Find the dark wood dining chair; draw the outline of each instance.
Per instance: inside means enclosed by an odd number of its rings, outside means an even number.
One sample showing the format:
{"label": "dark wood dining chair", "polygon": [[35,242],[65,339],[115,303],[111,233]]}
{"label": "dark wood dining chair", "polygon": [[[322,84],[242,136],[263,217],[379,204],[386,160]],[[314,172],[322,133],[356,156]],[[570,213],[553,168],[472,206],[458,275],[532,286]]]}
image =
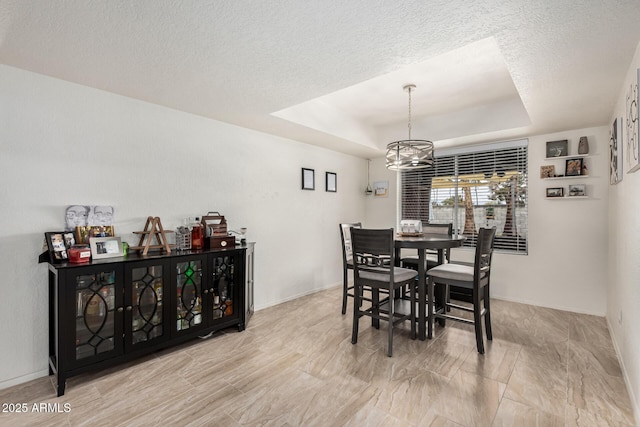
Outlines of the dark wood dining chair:
{"label": "dark wood dining chair", "polygon": [[[437,224],[433,223],[426,224],[423,224],[423,233],[428,234],[443,234],[451,236],[453,228],[452,223]],[[433,249],[427,249],[425,252],[425,259],[426,263],[425,267],[425,271],[438,265],[439,265],[438,258],[438,251]],[[401,266],[418,271],[418,255],[409,255],[401,258]],[[444,249],[444,261],[448,263],[450,260],[450,249]]]}
{"label": "dark wood dining chair", "polygon": [[[423,233],[428,234],[446,234],[451,236],[453,227],[451,223],[437,224],[430,223],[428,224],[423,224]],[[426,259],[427,263],[425,271],[438,265],[438,250],[426,250]],[[410,255],[402,258],[400,263],[404,267],[418,270],[418,255]],[[444,256],[446,262],[450,262],[450,249],[445,249]]]}
{"label": "dark wood dining chair", "polygon": [[360,222],[357,223],[343,223],[339,224],[341,236],[343,260],[343,284],[342,307],[342,314],[346,314],[347,300],[348,297],[353,297],[353,285],[349,285],[348,278],[348,270],[353,270],[352,248],[351,239],[351,228],[363,228]]}
{"label": "dark wood dining chair", "polygon": [[[351,228],[351,232],[354,272],[354,298],[352,343],[357,344],[359,319],[364,316],[368,316],[377,321],[382,320],[387,321],[388,335],[387,356],[392,357],[393,339],[393,330],[395,326],[409,319],[411,326],[411,336],[414,340],[416,336],[416,299],[414,290],[410,291],[409,313],[403,313],[399,308],[403,300],[395,297],[396,291],[404,286],[413,283],[417,275],[416,271],[400,267],[395,267],[394,229],[384,229],[378,230],[355,228]],[[370,307],[364,309],[360,303],[360,299],[365,287],[371,289],[372,295]],[[387,298],[380,300],[380,290],[385,290]]]}
{"label": "dark wood dining chair", "polygon": [[[475,257],[473,265],[466,265],[454,263],[443,264],[427,270],[428,284],[428,337],[431,339],[434,319],[449,319],[474,325],[478,352],[484,355],[484,347],[482,327],[482,318],[484,317],[485,328],[488,341],[492,339],[490,308],[490,277],[493,248],[496,230],[495,228],[480,228],[476,245]],[[472,294],[472,308],[451,303],[449,297],[450,285],[471,290]],[[434,290],[436,284],[445,286],[445,299],[442,303],[443,307],[434,312]],[[447,313],[449,308],[453,308],[473,313],[473,320],[455,316]]]}

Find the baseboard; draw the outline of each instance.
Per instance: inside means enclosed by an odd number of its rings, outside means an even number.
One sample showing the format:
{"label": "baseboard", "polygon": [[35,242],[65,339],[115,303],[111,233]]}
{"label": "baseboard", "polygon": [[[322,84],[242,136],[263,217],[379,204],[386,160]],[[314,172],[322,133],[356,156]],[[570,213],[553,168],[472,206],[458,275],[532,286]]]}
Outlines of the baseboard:
{"label": "baseboard", "polygon": [[619,347],[610,322],[610,320],[607,316],[606,319],[607,325],[620,366],[628,393],[630,398],[633,409],[635,419],[637,423],[640,422],[640,408],[637,403],[633,388],[630,381]]}
{"label": "baseboard", "polygon": [[287,302],[309,295],[337,287],[342,287],[342,282],[336,284],[331,284],[323,287],[310,290],[297,294],[269,303],[265,305],[255,305],[255,311],[257,311],[278,305]]}
{"label": "baseboard", "polygon": [[497,299],[512,302],[530,305],[571,312],[575,313],[591,315],[601,317],[605,317],[607,313],[601,312],[594,312],[573,307],[559,306],[555,306],[551,304],[543,304],[538,301],[536,301],[518,298],[514,298],[497,295],[492,291],[491,299]]}
{"label": "baseboard", "polygon": [[49,375],[48,369],[40,371],[8,380],[0,382],[0,389],[3,389],[28,382],[36,379],[44,377]]}

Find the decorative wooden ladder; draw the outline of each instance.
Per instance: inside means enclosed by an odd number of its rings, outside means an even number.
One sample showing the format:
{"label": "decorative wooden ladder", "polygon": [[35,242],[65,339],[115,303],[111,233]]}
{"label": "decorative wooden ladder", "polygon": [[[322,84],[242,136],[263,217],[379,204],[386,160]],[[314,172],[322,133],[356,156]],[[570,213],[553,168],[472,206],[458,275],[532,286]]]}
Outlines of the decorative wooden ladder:
{"label": "decorative wooden ladder", "polygon": [[[166,237],[166,233],[171,233],[174,231],[168,230],[164,231],[159,217],[153,217],[149,216],[146,221],[145,226],[143,231],[137,231],[133,233],[141,235],[138,246],[134,246],[130,249],[141,251],[143,255],[147,255],[149,249],[164,249],[167,253],[171,253],[171,248],[176,246],[173,244],[169,244]],[[154,237],[155,237],[157,244],[151,244]]]}

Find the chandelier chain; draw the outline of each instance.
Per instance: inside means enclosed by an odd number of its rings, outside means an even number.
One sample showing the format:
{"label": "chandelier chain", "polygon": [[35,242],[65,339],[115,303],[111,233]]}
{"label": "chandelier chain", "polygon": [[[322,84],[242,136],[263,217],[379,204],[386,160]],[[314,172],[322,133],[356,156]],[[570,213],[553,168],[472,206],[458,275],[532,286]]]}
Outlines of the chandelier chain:
{"label": "chandelier chain", "polygon": [[411,97],[412,87],[409,86],[408,89],[408,100],[409,104],[408,109],[408,128],[409,140],[411,140],[411,132],[412,128],[411,123],[411,112],[412,114],[411,105]]}

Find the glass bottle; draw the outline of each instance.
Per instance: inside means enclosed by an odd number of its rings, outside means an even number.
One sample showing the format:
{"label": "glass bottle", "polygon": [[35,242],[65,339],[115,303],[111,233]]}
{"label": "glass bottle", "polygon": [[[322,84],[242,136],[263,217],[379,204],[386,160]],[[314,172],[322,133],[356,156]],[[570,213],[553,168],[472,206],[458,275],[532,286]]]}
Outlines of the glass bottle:
{"label": "glass bottle", "polygon": [[200,250],[204,248],[204,243],[203,228],[199,217],[195,217],[195,221],[192,225],[191,238],[191,245],[192,249],[196,250]]}
{"label": "glass bottle", "polygon": [[225,316],[229,316],[233,314],[233,309],[232,300],[228,299],[224,302],[226,303],[226,308],[224,314]]}

